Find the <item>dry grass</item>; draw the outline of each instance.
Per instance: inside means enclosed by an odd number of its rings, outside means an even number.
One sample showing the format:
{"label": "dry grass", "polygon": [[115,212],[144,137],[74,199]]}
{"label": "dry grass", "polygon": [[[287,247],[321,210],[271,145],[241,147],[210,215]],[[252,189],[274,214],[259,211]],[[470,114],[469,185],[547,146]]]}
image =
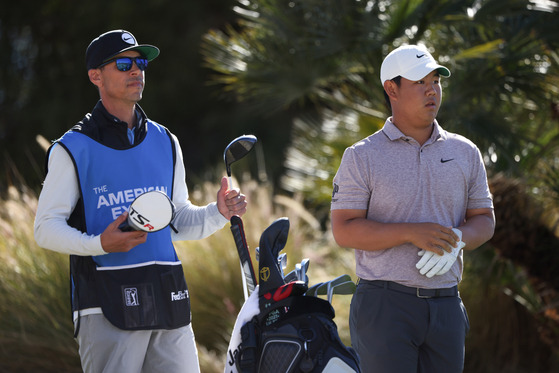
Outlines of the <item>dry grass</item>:
{"label": "dry grass", "polygon": [[70,319],[68,280],[68,257],[38,248],[33,238],[33,224],[37,201],[31,192],[19,192],[14,188],[9,188],[9,199],[1,201],[0,218],[0,300],[0,348],[0,371],[18,372],[23,371],[33,371],[33,367],[40,367],[42,372],[72,372],[79,371],[79,365],[76,365],[76,347],[72,339],[72,327]]}
{"label": "dry grass", "polygon": [[[37,201],[34,193],[27,191],[22,192],[12,188],[8,198],[0,201],[0,311],[0,372],[81,372],[75,343],[72,338],[72,328],[69,306],[68,273],[68,256],[41,249],[35,243],[32,230]],[[467,254],[465,280],[461,286],[461,292],[468,310],[472,327],[467,343],[466,372],[555,372],[559,366],[559,361],[538,338],[533,315],[518,303],[503,293],[503,284],[512,276],[522,282],[522,274],[508,264],[497,261],[491,249],[478,250]],[[183,263],[192,299],[193,326],[196,334],[202,373],[223,373],[227,343],[237,314],[243,302],[240,268],[235,246],[228,225],[207,239],[178,243],[177,250]],[[309,276],[311,284],[331,279],[345,273],[354,277],[354,260],[352,251],[338,248],[332,241],[331,232],[321,232],[311,214],[296,200],[271,195],[269,189],[248,181],[241,186],[251,203],[249,211],[243,218],[248,242],[253,254],[263,230],[277,218],[285,216],[290,219],[291,227],[286,247],[283,251],[288,255],[288,272],[303,258],[310,258]],[[336,313],[336,321],[343,341],[349,345],[348,318],[350,296],[336,296],[333,302]],[[217,185],[205,184],[191,192],[194,201],[203,204],[214,199]]]}
{"label": "dry grass", "polygon": [[[39,248],[33,238],[33,224],[37,202],[35,194],[28,191],[21,192],[11,187],[8,199],[0,201],[0,300],[0,363],[0,371],[19,372],[79,372],[80,368],[76,345],[72,338],[72,325],[69,307],[68,256]],[[223,372],[225,353],[236,316],[244,300],[238,256],[228,225],[205,240],[178,242],[177,250],[183,263],[192,301],[193,324],[198,344],[202,373]],[[297,201],[283,197],[273,198],[267,188],[248,182],[241,187],[251,202],[250,210],[243,218],[248,242],[253,254],[263,230],[278,217],[289,216],[291,226],[288,242],[284,250],[288,255],[288,272],[304,257],[310,258],[309,276],[311,283],[323,281],[343,273],[353,273],[352,252],[345,250],[331,250],[331,244],[317,228],[317,222]],[[350,296],[339,296],[333,300],[338,314],[336,320],[340,326],[340,334],[348,341],[347,316]],[[191,192],[193,201],[203,204],[215,199],[217,185],[205,184]]]}

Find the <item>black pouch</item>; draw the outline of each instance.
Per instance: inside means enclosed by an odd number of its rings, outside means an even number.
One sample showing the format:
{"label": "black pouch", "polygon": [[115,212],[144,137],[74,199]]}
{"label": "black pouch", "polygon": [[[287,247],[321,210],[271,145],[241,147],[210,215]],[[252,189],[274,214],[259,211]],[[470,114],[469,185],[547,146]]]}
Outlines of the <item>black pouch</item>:
{"label": "black pouch", "polygon": [[188,292],[181,265],[149,265],[141,267],[113,270],[105,268],[96,270],[96,279],[98,298],[105,317],[114,325],[120,329],[129,330],[156,329],[173,329],[190,324],[190,304]]}
{"label": "black pouch", "polygon": [[162,315],[165,325],[172,325],[182,326],[187,325],[191,322],[190,302],[189,293],[182,269],[182,266],[173,266],[178,268],[161,274],[162,289],[164,294],[166,294],[167,300],[164,304],[166,307],[166,311]]}

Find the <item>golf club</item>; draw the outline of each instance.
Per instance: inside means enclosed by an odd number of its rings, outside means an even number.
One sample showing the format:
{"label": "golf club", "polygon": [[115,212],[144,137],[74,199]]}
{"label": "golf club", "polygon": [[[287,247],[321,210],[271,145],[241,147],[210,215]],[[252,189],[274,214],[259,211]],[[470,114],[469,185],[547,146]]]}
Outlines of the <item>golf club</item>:
{"label": "golf club", "polygon": [[295,269],[286,274],[284,278],[286,284],[287,283],[294,281],[298,281],[298,277],[297,276],[296,271]]}
{"label": "golf club", "polygon": [[243,224],[241,218],[235,215],[230,218],[231,226],[230,228],[234,238],[240,260],[241,265],[243,288],[243,292],[246,300],[248,297],[254,290],[257,284],[257,280],[252,263],[248,246],[245,235]]}
{"label": "golf club", "polygon": [[308,289],[305,294],[307,296],[312,296],[316,297],[320,294],[321,295],[325,295],[326,293],[327,286],[327,282],[322,282],[314,285],[309,288]]}
{"label": "golf club", "polygon": [[340,294],[345,295],[352,294],[356,291],[356,286],[354,282],[352,281],[344,281],[346,282],[337,283],[332,285],[327,289],[328,293],[327,295],[329,304],[330,303],[332,303],[333,294]]}
{"label": "golf club", "polygon": [[310,261],[308,258],[304,258],[301,262],[301,274],[299,280],[304,282],[304,283],[308,285],[308,281],[309,281],[307,274],[310,262]]}
{"label": "golf club", "polygon": [[[300,263],[296,264],[295,269],[285,275],[284,278],[285,282],[288,283],[292,281],[299,281],[304,282],[308,287],[308,278],[306,275],[309,265],[309,259],[305,258]],[[286,255],[282,254],[280,255]],[[285,270],[285,265],[284,268]]]}
{"label": "golf club", "polygon": [[278,267],[279,267],[281,271],[282,277],[286,277],[284,275],[284,270],[286,269],[287,261],[287,254],[285,253],[283,253],[278,256]]}
{"label": "golf club", "polygon": [[287,241],[289,228],[289,219],[285,217],[274,220],[272,224],[265,229],[261,236],[259,243],[259,268],[258,272],[259,296],[261,310],[269,307],[269,296],[278,288],[285,284],[285,282],[278,264],[278,260],[279,252],[284,248]]}
{"label": "golf club", "polygon": [[[249,249],[246,239],[244,229],[241,218],[234,215],[231,219],[231,229],[236,245],[240,260],[241,271],[243,275],[242,279],[245,302],[256,286],[257,282],[253,267]],[[228,144],[224,151],[224,161],[228,178],[229,189],[232,189],[231,164],[245,157],[252,149],[257,141],[256,137],[252,135],[243,135],[235,139]]]}
{"label": "golf club", "polygon": [[229,187],[232,188],[231,168],[231,164],[245,157],[253,148],[257,141],[257,138],[253,135],[243,135],[236,138],[228,144],[224,151],[224,161],[226,168],[227,175],[229,179]]}
{"label": "golf club", "polygon": [[349,275],[345,274],[331,280],[323,283],[319,283],[314,285],[307,290],[306,295],[309,296],[327,295],[328,300],[331,304],[333,294],[344,294],[342,295],[352,294],[355,292],[356,286]]}

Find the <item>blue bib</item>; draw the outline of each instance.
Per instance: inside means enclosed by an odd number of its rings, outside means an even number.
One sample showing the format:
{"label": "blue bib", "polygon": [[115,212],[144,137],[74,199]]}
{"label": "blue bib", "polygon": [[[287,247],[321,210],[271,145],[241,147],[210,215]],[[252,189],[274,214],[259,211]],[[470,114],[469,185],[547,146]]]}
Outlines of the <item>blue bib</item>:
{"label": "blue bib", "polygon": [[[139,195],[151,190],[164,191],[171,199],[174,174],[174,165],[172,141],[165,128],[154,122],[148,120],[146,137],[141,143],[129,149],[121,150],[113,149],[102,144],[81,133],[72,131],[67,132],[59,141],[70,153],[76,168],[84,207],[86,233],[93,235],[100,235],[112,221],[128,209],[133,200]],[[112,253],[92,257],[98,266],[134,266],[156,262],[177,262],[178,258],[173,247],[169,227],[157,232],[149,233],[146,242],[125,253]]]}

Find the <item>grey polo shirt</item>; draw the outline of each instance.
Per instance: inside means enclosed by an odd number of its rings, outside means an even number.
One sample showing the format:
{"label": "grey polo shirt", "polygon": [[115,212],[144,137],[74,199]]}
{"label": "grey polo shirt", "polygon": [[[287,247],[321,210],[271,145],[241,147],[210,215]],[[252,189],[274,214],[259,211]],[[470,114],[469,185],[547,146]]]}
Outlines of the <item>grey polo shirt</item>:
{"label": "grey polo shirt", "polygon": [[[331,210],[342,209],[367,210],[366,218],[383,223],[402,223],[433,222],[446,226],[459,227],[464,220],[467,209],[494,208],[488,185],[486,172],[479,149],[469,140],[462,136],[444,131],[435,120],[433,134],[422,146],[412,138],[405,136],[388,118],[381,130],[358,142],[345,150],[340,166],[334,180],[334,190],[331,206]],[[420,274],[414,265],[421,259],[417,254],[419,249],[410,243],[387,249],[376,251],[355,250],[357,275],[363,279],[394,281],[407,286],[427,288],[441,288],[453,286],[460,282],[463,268],[462,252],[451,269],[446,274],[429,278]]]}

